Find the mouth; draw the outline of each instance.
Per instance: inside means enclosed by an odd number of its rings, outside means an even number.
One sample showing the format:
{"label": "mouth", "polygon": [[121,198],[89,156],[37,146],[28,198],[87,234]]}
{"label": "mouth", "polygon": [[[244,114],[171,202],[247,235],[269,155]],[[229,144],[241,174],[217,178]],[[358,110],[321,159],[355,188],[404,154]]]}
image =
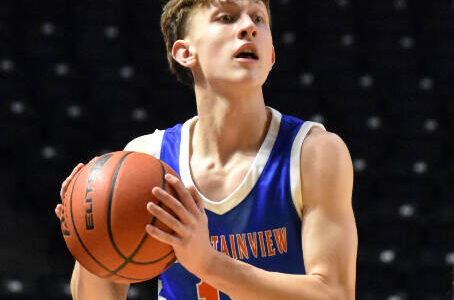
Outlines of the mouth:
{"label": "mouth", "polygon": [[257,50],[254,44],[250,43],[247,43],[238,49],[234,56],[237,59],[244,61],[255,61],[259,60],[259,57],[257,53]]}
{"label": "mouth", "polygon": [[240,52],[237,56],[236,54],[235,58],[243,59],[247,59],[258,60],[258,56],[254,53],[251,51],[242,51],[244,52]]}

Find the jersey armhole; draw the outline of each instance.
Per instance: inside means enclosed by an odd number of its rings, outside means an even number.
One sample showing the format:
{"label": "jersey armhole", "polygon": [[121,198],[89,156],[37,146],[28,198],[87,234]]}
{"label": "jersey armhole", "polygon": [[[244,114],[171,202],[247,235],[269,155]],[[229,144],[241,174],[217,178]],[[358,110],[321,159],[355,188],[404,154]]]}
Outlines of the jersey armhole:
{"label": "jersey armhole", "polygon": [[326,131],[325,127],[322,124],[314,122],[306,121],[302,125],[293,142],[290,159],[290,180],[292,199],[295,208],[301,221],[302,219],[303,203],[301,185],[301,152],[303,143],[307,135],[311,128],[315,126],[321,128]]}
{"label": "jersey armhole", "polygon": [[138,137],[129,142],[124,149],[124,151],[132,151],[145,153],[153,156],[158,159],[160,159],[161,147],[164,134],[165,130],[155,130],[154,133]]}
{"label": "jersey armhole", "polygon": [[167,300],[167,299],[160,295],[160,293],[162,289],[162,282],[159,276],[158,278],[158,288],[157,290],[158,300]]}

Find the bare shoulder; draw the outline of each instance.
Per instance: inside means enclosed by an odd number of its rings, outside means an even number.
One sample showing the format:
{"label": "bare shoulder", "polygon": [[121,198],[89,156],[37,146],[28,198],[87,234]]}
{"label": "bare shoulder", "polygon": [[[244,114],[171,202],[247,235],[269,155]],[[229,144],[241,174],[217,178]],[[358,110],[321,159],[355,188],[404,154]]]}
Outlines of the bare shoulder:
{"label": "bare shoulder", "polygon": [[151,134],[144,135],[136,138],[129,142],[124,149],[125,151],[129,151],[142,152],[153,156],[159,159],[160,155],[162,141],[165,131],[166,130],[156,130]]}
{"label": "bare shoulder", "polygon": [[333,167],[340,164],[349,162],[351,165],[351,157],[347,146],[340,136],[334,133],[326,131],[318,127],[313,127],[308,133],[306,138],[302,146],[301,159],[302,166],[309,167],[315,163]]}
{"label": "bare shoulder", "polygon": [[140,136],[132,140],[128,143],[124,149],[124,151],[128,151],[145,152],[146,154],[148,147],[149,149],[150,145],[152,138],[152,134],[150,134],[146,135]]}
{"label": "bare shoulder", "polygon": [[351,157],[347,146],[343,140],[337,134],[325,131],[319,128],[312,128],[308,134],[302,146],[301,157],[301,172],[303,192],[306,196],[304,200],[306,206],[312,201],[329,201],[328,199],[340,198],[330,194],[335,192],[338,196],[345,195],[344,199],[350,202],[353,183],[353,169]]}

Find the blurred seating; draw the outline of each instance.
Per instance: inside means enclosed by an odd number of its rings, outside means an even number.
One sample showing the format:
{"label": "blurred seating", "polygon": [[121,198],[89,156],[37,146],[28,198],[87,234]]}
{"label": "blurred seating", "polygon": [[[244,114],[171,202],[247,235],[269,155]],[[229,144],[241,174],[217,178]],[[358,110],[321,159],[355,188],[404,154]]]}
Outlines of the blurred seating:
{"label": "blurred seating", "polygon": [[[452,268],[454,264],[454,209],[452,188],[454,184],[454,141],[451,136],[454,129],[454,2],[450,0],[435,1],[383,0],[356,1],[350,0],[280,0],[272,3],[274,41],[277,61],[264,88],[266,104],[303,119],[320,122],[343,138],[350,150],[355,171],[355,183],[353,201],[359,235],[357,300],[435,300],[452,298]],[[53,208],[58,201],[60,184],[78,162],[86,162],[96,155],[121,149],[133,138],[183,121],[196,114],[194,93],[189,89],[178,85],[169,71],[159,25],[161,8],[165,1],[70,0],[1,0],[0,6],[0,189],[3,213],[17,216],[17,223],[6,225],[17,229],[21,219],[33,214],[38,224],[50,232],[40,251],[25,251],[16,255],[46,262],[54,274],[38,269],[29,276],[28,270],[0,268],[0,299],[69,299],[68,288],[72,262],[61,238],[57,221],[53,218]],[[155,282],[134,285],[128,299],[153,299]],[[15,232],[6,227],[1,231],[7,241],[16,239]],[[36,254],[45,252],[49,257],[43,258]]]}

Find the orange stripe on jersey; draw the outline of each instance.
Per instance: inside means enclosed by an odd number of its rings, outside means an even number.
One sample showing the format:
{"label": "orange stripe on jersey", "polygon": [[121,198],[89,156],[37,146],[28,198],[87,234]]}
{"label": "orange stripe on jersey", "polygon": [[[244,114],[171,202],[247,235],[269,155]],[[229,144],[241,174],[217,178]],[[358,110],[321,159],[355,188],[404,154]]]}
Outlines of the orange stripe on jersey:
{"label": "orange stripe on jersey", "polygon": [[231,234],[229,236],[230,240],[232,256],[235,259],[237,259],[237,253],[235,243],[235,235]]}
{"label": "orange stripe on jersey", "polygon": [[221,252],[229,256],[230,256],[230,254],[228,250],[226,240],[224,235],[219,236],[221,237]]}
{"label": "orange stripe on jersey", "polygon": [[283,252],[287,253],[287,232],[286,227],[284,227],[280,229],[274,229],[273,231],[275,239],[279,253],[282,254]]}
{"label": "orange stripe on jersey", "polygon": [[256,232],[253,232],[253,235],[250,233],[247,234],[250,247],[251,247],[252,253],[256,259],[258,257],[257,246],[257,237]]}
{"label": "orange stripe on jersey", "polygon": [[212,246],[214,249],[218,250],[218,236],[211,236],[211,242]]}
{"label": "orange stripe on jersey", "polygon": [[261,250],[261,255],[262,257],[266,257],[267,256],[266,253],[264,241],[263,236],[263,232],[258,232],[260,242]]}
{"label": "orange stripe on jersey", "polygon": [[247,248],[246,239],[246,234],[236,234],[238,249],[239,254],[239,258],[242,259],[244,258],[249,259],[249,256]]}
{"label": "orange stripe on jersey", "polygon": [[265,232],[266,238],[266,242],[268,251],[268,255],[270,256],[274,256],[276,252],[275,251],[273,244],[273,242],[271,238],[272,236],[272,232],[270,230],[266,230]]}

